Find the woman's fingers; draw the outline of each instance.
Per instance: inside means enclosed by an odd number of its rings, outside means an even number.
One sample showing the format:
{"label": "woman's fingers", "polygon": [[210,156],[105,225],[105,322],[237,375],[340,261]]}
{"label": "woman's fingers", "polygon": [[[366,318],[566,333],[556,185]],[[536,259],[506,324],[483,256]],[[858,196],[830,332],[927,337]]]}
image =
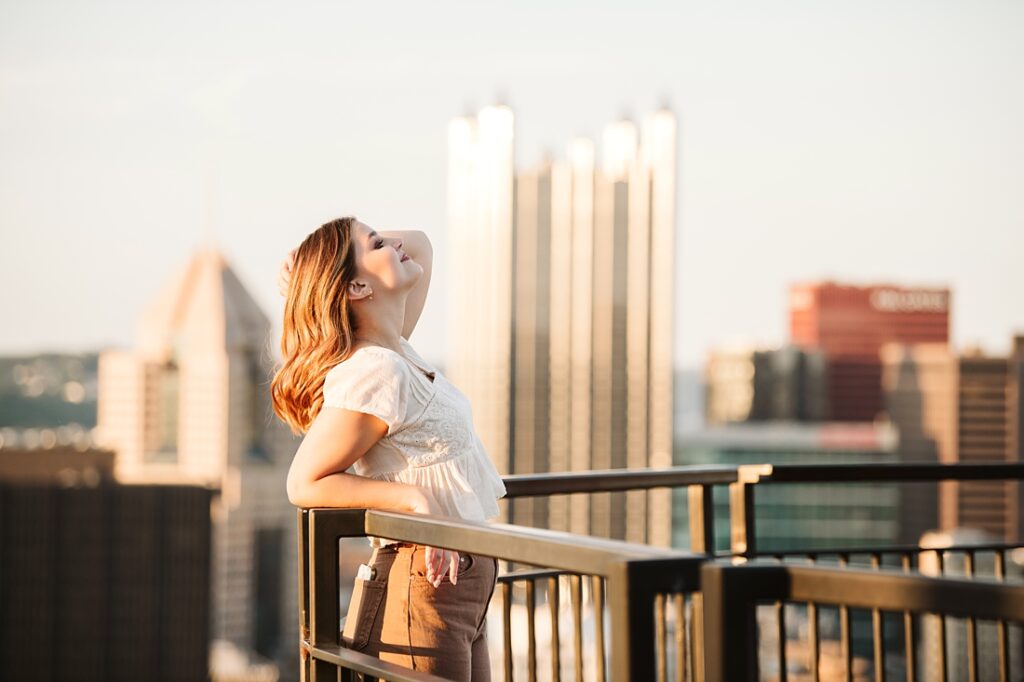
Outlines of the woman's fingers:
{"label": "woman's fingers", "polygon": [[442,551],[430,546],[425,547],[424,557],[427,581],[436,587],[435,579],[437,571],[435,569],[437,562],[437,555]]}
{"label": "woman's fingers", "polygon": [[296,251],[294,248],[282,262],[279,269],[278,278],[278,285],[280,294],[284,297],[287,297],[292,268],[293,270]]}
{"label": "woman's fingers", "polygon": [[459,563],[459,552],[427,546],[424,555],[428,581],[436,588],[441,582],[446,570],[453,585],[457,583],[457,575]]}
{"label": "woman's fingers", "polygon": [[452,550],[449,568],[449,575],[450,581],[453,585],[457,584],[457,577],[460,559],[459,553]]}

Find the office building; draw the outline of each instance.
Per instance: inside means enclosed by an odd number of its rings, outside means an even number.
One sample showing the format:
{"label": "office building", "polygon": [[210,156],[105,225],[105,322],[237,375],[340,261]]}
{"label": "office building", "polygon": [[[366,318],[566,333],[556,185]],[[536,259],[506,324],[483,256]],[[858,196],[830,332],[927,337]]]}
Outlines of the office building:
{"label": "office building", "polygon": [[[912,345],[886,344],[881,349],[883,401],[886,414],[899,433],[899,458],[900,462],[925,464],[952,463],[957,462],[957,430],[956,426],[958,369],[957,358],[945,343]],[[917,544],[924,533],[939,528],[938,510],[940,489],[952,484],[937,484],[933,482],[914,482],[901,485],[900,544]]]}
{"label": "office building", "polygon": [[[131,350],[110,350],[100,355],[99,369],[98,428],[106,446],[116,451],[115,473],[119,482],[197,484],[220,490],[213,506],[212,601],[211,636],[221,650],[229,646],[261,665],[267,658],[278,662],[285,677],[297,670],[295,606],[295,511],[286,498],[285,478],[296,443],[287,428],[272,415],[268,386],[273,371],[268,320],[217,249],[201,249],[145,311],[139,323],[137,346]],[[218,678],[216,657],[212,674]]]}
{"label": "office building", "polygon": [[[964,353],[959,359],[959,371],[957,416],[957,461],[965,463],[1006,462],[1018,463],[1024,460],[1024,447],[1021,440],[1021,429],[1024,419],[1022,412],[1022,380],[1024,376],[1024,335],[1014,338],[1013,350],[1008,357],[992,357],[975,350]],[[944,530],[963,528],[977,529],[1006,542],[1020,541],[1022,525],[1021,484],[1016,481],[963,481],[946,486],[940,499],[940,527]]]}
{"label": "office building", "polygon": [[0,669],[5,679],[111,680],[122,679],[207,679],[209,662],[211,521],[209,511],[214,490],[196,485],[118,485],[113,479],[114,453],[108,450],[62,446],[29,448],[0,446],[0,605]]}
{"label": "office building", "polygon": [[[586,138],[571,139],[564,159],[545,158],[531,168],[514,168],[514,117],[508,106],[498,105],[452,121],[449,130],[449,241],[452,256],[460,265],[451,281],[448,374],[473,402],[476,428],[501,473],[533,473],[670,465],[672,436],[672,358],[676,161],[676,121],[666,108],[651,114],[640,128],[630,120],[613,123],[604,131],[600,159],[596,143]],[[518,501],[511,504],[508,519],[516,523],[668,545],[671,499],[666,490]]]}
{"label": "office building", "polygon": [[710,351],[705,367],[705,397],[706,423],[710,426],[751,421],[783,421],[816,422],[823,421],[828,413],[824,356],[819,352],[790,347],[757,349],[746,347],[717,348]]}
{"label": "office building", "polygon": [[[757,489],[756,528],[758,549],[762,552],[781,551],[798,547],[809,549],[874,547],[894,544],[898,536],[899,487],[894,484],[858,483],[767,485]],[[889,424],[749,422],[716,427],[681,434],[676,450],[674,465],[815,464],[890,464],[897,459],[898,433]],[[686,489],[675,490],[673,547],[689,549]],[[717,549],[727,549],[729,542],[729,511],[727,494],[724,488],[715,495],[715,532]]]}
{"label": "office building", "polygon": [[949,343],[950,290],[941,288],[907,288],[893,285],[853,286],[825,282],[793,285],[790,291],[790,331],[792,343],[803,348],[820,350],[826,355],[828,367],[826,379],[830,421],[872,421],[883,411],[880,351],[884,343],[916,344],[921,343]]}
{"label": "office building", "polygon": [[[1017,336],[1008,357],[987,356],[975,348],[956,355],[945,344],[925,344],[913,346],[886,345],[882,352],[886,406],[890,417],[901,433],[900,459],[911,462],[968,463],[1021,462],[1024,458],[1021,440],[1022,411],[1021,388],[1024,377],[1024,336]],[[1021,485],[1015,481],[963,481],[934,484],[911,484],[920,490],[921,498],[908,497],[905,521],[907,541],[916,542],[923,531],[937,529],[948,533],[971,528],[1007,542],[1019,541],[1022,525]],[[927,493],[927,485],[938,491]]]}

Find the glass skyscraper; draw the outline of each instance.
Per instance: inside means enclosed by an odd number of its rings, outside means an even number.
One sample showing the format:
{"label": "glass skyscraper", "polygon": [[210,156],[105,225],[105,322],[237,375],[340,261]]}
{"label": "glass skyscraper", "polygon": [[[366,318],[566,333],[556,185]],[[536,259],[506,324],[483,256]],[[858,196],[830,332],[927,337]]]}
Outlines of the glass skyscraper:
{"label": "glass skyscraper", "polygon": [[[597,145],[588,138],[570,139],[564,160],[547,158],[529,168],[514,167],[514,115],[506,105],[495,105],[452,121],[449,127],[448,237],[451,259],[448,374],[470,398],[481,439],[502,473],[534,473],[615,468],[664,467],[671,466],[676,152],[676,118],[667,108],[656,111],[640,126],[627,119],[610,124],[604,131],[600,159]],[[514,501],[508,521],[668,546],[671,528],[671,498],[667,490]]]}

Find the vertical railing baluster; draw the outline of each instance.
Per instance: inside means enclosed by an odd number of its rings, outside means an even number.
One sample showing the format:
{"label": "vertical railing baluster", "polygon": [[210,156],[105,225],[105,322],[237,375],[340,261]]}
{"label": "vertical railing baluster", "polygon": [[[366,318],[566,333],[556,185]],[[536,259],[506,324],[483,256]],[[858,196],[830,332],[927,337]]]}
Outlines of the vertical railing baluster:
{"label": "vertical railing baluster", "polygon": [[530,682],[536,682],[536,639],[535,616],[536,605],[535,602],[535,582],[532,578],[526,580],[526,603],[528,639],[527,655],[528,678]]}
{"label": "vertical railing baluster", "polygon": [[656,672],[658,682],[667,682],[667,640],[665,620],[666,613],[665,602],[665,595],[662,593],[657,593],[654,598],[655,640]]}
{"label": "vertical railing baluster", "polygon": [[692,674],[692,679],[696,682],[704,682],[705,675],[704,656],[704,621],[703,596],[701,592],[693,592],[690,598],[691,617],[690,626],[690,663]]}
{"label": "vertical railing baluster", "polygon": [[[713,556],[715,551],[713,485],[692,485],[688,487],[691,552],[704,553]],[[692,668],[692,679],[703,682],[703,619],[702,596],[698,593],[692,593],[690,600],[690,607],[692,611],[689,634],[690,652],[690,664]]]}
{"label": "vertical railing baluster", "polygon": [[[786,635],[785,604],[783,600],[775,601],[778,648],[779,682],[786,682],[788,673],[787,670],[787,660],[786,647],[787,639]],[[777,554],[773,556],[777,563],[784,564],[784,558],[782,554]]]}
{"label": "vertical railing baluster", "polygon": [[[809,666],[813,682],[820,682],[819,660],[820,656],[819,627],[817,608],[816,603],[812,602],[807,602],[807,611],[809,639]],[[816,565],[817,557],[814,553],[806,555],[812,565]]]}
{"label": "vertical railing baluster", "polygon": [[[940,663],[940,678],[941,682],[948,682],[947,659],[946,622],[946,616],[940,613],[936,615],[938,619],[939,631],[938,644]],[[945,575],[944,558],[943,550],[935,549],[939,577]]]}
{"label": "vertical railing baluster", "polygon": [[591,587],[594,610],[595,636],[595,656],[597,665],[595,679],[599,682],[606,680],[604,634],[604,594],[603,589],[604,585],[602,576],[594,575],[591,581]]}
{"label": "vertical railing baluster", "polygon": [[[916,678],[916,659],[913,613],[909,610],[903,612],[904,634],[904,650],[906,677],[906,682],[915,682]],[[902,568],[905,573],[912,573],[912,554],[908,552],[902,555]]]}
{"label": "vertical railing baluster", "polygon": [[687,663],[686,656],[686,639],[685,634],[686,630],[684,601],[684,597],[683,593],[674,593],[673,598],[675,625],[674,639],[675,645],[675,678],[677,682],[683,682],[686,678],[685,672]]}
{"label": "vertical railing baluster", "polygon": [[551,664],[551,678],[553,682],[559,682],[560,678],[560,666],[559,607],[560,605],[559,576],[552,576],[548,578],[548,595],[551,625],[551,647],[552,651]]}
{"label": "vertical railing baluster", "polygon": [[[852,682],[853,677],[852,668],[852,650],[850,638],[850,617],[849,608],[846,604],[841,604],[838,609],[839,613],[840,627],[840,640],[841,654],[843,661],[844,678],[845,682]],[[849,554],[839,554],[838,561],[840,567],[847,567],[849,562]]]}
{"label": "vertical railing baluster", "polygon": [[689,653],[690,679],[694,682],[703,682],[704,678],[703,659],[703,643],[702,630],[697,623],[703,606],[703,600],[698,598],[698,593],[693,592],[686,605],[687,610],[690,614],[689,622],[690,624],[688,641]]}
{"label": "vertical railing baluster", "polygon": [[815,682],[820,682],[819,664],[818,664],[820,649],[818,638],[819,634],[817,611],[817,605],[813,602],[807,602],[807,614],[809,629],[808,663],[811,675],[811,679]]}
{"label": "vertical railing baluster", "polygon": [[309,575],[308,568],[309,546],[309,538],[308,511],[299,507],[297,511],[298,561],[298,601],[300,609],[299,627],[300,639],[300,669],[299,674],[300,682],[309,682],[311,676],[309,651],[306,647],[310,641],[309,600]]}
{"label": "vertical railing baluster", "polygon": [[[999,619],[996,623],[997,629],[1000,682],[1006,682],[1009,678],[1009,656],[1007,622]],[[995,578],[1000,581],[1005,581],[1006,577],[1005,566],[1005,550],[997,549],[995,555]]]}
{"label": "vertical railing baluster", "polygon": [[576,682],[583,682],[584,662],[582,644],[582,577],[576,573],[570,576],[570,593],[573,616],[574,634],[575,678]]}
{"label": "vertical railing baluster", "polygon": [[[977,682],[978,676],[978,652],[976,630],[976,620],[972,617],[967,617],[966,622],[967,637],[968,671],[968,682]],[[964,574],[966,578],[972,578],[974,575],[974,562],[975,556],[973,551],[969,549],[965,551],[964,560]]]}
{"label": "vertical railing baluster", "polygon": [[786,682],[787,678],[786,637],[785,602],[780,600],[775,602],[777,629],[778,651],[779,677],[780,682]]}
{"label": "vertical railing baluster", "polygon": [[512,595],[512,580],[506,580],[501,583],[503,628],[504,630],[504,660],[505,682],[512,682],[513,678],[512,640],[511,617]]}
{"label": "vertical railing baluster", "polygon": [[[885,659],[884,636],[884,625],[881,610],[877,608],[871,609],[872,621],[872,631],[875,677],[876,682],[885,682]],[[871,567],[878,570],[881,566],[881,555],[876,552],[871,554],[870,559]]]}

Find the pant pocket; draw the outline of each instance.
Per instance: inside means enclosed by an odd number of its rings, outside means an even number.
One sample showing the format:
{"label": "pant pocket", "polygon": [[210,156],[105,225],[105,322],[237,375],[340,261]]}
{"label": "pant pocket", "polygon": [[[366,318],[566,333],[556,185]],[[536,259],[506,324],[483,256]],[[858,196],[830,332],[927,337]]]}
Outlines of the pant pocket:
{"label": "pant pocket", "polygon": [[360,578],[356,578],[342,634],[342,644],[348,648],[359,650],[367,646],[387,587],[387,582],[378,580],[367,580]]}
{"label": "pant pocket", "polygon": [[[411,562],[411,573],[413,581],[425,581],[427,574],[425,560],[425,549],[421,547],[417,547],[414,551]],[[462,578],[465,574],[469,573],[474,569],[479,557],[468,553],[460,553],[459,565],[457,571],[457,579]],[[441,567],[442,580],[450,580],[450,568],[447,563]]]}

